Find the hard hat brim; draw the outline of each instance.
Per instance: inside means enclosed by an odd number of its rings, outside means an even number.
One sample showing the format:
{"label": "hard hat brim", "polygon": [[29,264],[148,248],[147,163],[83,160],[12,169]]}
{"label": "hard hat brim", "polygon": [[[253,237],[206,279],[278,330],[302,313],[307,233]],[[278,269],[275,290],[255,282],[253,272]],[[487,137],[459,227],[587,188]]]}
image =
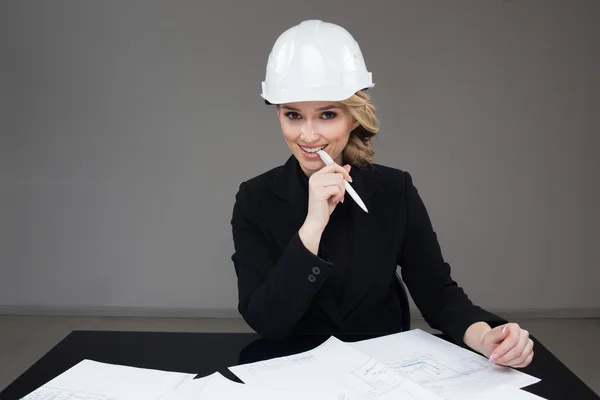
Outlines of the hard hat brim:
{"label": "hard hat brim", "polygon": [[362,91],[375,87],[374,82],[367,87],[360,89],[347,88],[329,87],[314,88],[306,89],[301,91],[295,90],[288,93],[281,91],[278,96],[268,96],[263,93],[261,95],[267,105],[274,105],[300,102],[315,101],[342,101],[348,99],[357,92],[362,90]]}

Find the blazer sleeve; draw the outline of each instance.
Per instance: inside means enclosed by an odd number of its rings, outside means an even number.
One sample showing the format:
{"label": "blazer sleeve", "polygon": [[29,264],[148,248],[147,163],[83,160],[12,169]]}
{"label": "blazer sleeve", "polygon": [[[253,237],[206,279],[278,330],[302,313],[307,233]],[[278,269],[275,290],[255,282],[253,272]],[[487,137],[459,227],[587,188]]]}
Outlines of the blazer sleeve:
{"label": "blazer sleeve", "polygon": [[297,323],[307,311],[313,298],[332,271],[332,263],[315,255],[306,248],[300,239],[298,233],[294,235],[278,260],[274,260],[269,253],[268,245],[255,220],[256,210],[252,205],[250,193],[246,183],[242,183],[237,194],[231,221],[235,251],[232,257],[238,281],[239,311],[247,323],[262,337],[273,339],[282,339],[289,335]]}
{"label": "blazer sleeve", "polygon": [[447,335],[458,345],[465,346],[463,338],[468,327],[475,322],[483,321],[494,327],[507,322],[497,316],[482,309],[474,304],[451,277],[449,264],[444,261],[438,241],[424,204],[408,172],[404,172],[405,176],[406,214],[406,223],[405,236],[398,262],[401,267],[402,277],[412,297],[427,323],[433,328],[440,330]]}

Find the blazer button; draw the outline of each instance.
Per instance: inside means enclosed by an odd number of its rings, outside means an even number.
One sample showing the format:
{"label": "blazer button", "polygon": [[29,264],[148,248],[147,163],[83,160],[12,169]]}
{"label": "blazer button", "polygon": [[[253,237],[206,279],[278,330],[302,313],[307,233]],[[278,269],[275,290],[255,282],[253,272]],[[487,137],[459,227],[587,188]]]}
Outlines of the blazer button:
{"label": "blazer button", "polygon": [[312,271],[314,275],[319,275],[320,273],[320,268],[315,266],[315,267],[312,268]]}
{"label": "blazer button", "polygon": [[314,282],[316,281],[316,277],[312,274],[311,273],[308,277],[308,279],[310,282]]}

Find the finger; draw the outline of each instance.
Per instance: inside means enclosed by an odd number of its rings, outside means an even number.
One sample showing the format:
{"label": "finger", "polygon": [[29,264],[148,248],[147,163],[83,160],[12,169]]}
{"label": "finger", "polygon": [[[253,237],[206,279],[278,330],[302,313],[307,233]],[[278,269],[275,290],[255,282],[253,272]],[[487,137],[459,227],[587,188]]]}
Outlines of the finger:
{"label": "finger", "polygon": [[334,185],[340,186],[340,185],[344,186],[344,179],[342,175],[338,173],[332,173],[330,174],[321,175],[315,178],[311,183],[313,187],[320,187],[318,186],[324,187]]}
{"label": "finger", "polygon": [[[344,165],[343,168],[349,173],[350,173],[351,167],[351,166],[347,164],[348,165]],[[341,202],[343,203],[344,201],[344,197],[343,195]],[[350,180],[352,179],[350,176]],[[345,186],[344,189],[345,191]]]}
{"label": "finger", "polygon": [[524,349],[519,357],[517,357],[513,359],[502,364],[508,366],[513,366],[520,365],[525,362],[525,361],[533,351],[533,341],[530,340],[532,339],[528,339]]}
{"label": "finger", "polygon": [[527,358],[531,353],[533,350],[533,342],[529,337],[526,341],[523,351],[516,357],[511,360],[505,361],[501,363],[504,365],[509,366],[513,366],[522,364]]}
{"label": "finger", "polygon": [[520,327],[516,324],[509,324],[506,328],[505,334],[507,331],[508,333],[504,339],[495,349],[492,353],[489,361],[496,363],[496,359],[497,360],[504,356],[511,350],[518,345],[519,341],[519,337]]}
{"label": "finger", "polygon": [[523,368],[529,365],[532,361],[534,354],[534,352],[532,351],[523,363],[512,366],[514,368]]}
{"label": "finger", "polygon": [[344,179],[352,183],[352,179],[350,175],[348,170],[336,163],[333,163],[327,166],[326,166],[313,175],[313,176],[318,174],[321,175],[332,173],[338,173],[343,175]]}
{"label": "finger", "polygon": [[335,198],[336,203],[340,203],[339,202],[343,203],[344,197],[344,193],[341,189],[338,196],[337,194],[335,197]]}
{"label": "finger", "polygon": [[312,185],[315,192],[319,194],[320,188],[324,188],[334,186],[338,187],[341,194],[333,200],[338,201],[343,201],[344,196],[346,190],[344,180],[341,174],[327,174],[329,175],[324,175],[315,180]]}
{"label": "finger", "polygon": [[502,356],[497,357],[494,362],[499,364],[506,365],[520,357],[523,353],[527,344],[529,339],[529,335],[528,331],[520,329],[522,330],[517,331],[519,336],[518,335],[518,340],[516,345],[508,351]]}
{"label": "finger", "polygon": [[509,328],[509,324],[504,324],[506,325],[501,325],[493,329],[490,333],[492,338],[491,341],[497,345],[501,343],[508,335],[510,331]]}
{"label": "finger", "polygon": [[335,200],[341,198],[342,194],[339,188],[336,184],[332,186],[328,186],[320,189],[318,194],[317,194],[319,198],[326,200],[330,200],[336,202],[339,200]]}
{"label": "finger", "polygon": [[340,199],[343,199],[344,196],[346,191],[345,182],[345,181],[342,177],[337,184],[337,185],[340,191],[341,195]]}

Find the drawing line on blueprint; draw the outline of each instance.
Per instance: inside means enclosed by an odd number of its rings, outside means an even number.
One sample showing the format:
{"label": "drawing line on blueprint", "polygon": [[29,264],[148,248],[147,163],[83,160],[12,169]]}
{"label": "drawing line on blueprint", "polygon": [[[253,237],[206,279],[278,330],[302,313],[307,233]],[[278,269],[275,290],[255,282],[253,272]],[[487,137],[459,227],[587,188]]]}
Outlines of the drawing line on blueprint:
{"label": "drawing line on blueprint", "polygon": [[381,395],[390,391],[402,383],[402,378],[392,371],[390,367],[374,359],[370,359],[350,372],[359,379],[360,379],[371,387],[370,394],[377,396]]}
{"label": "drawing line on blueprint", "polygon": [[460,371],[455,368],[450,367],[439,362],[428,356],[417,357],[401,362],[389,363],[388,366],[403,375],[419,383],[452,379],[461,376],[469,375],[489,368],[489,366],[474,359],[468,359],[460,360],[459,366],[462,367]]}

